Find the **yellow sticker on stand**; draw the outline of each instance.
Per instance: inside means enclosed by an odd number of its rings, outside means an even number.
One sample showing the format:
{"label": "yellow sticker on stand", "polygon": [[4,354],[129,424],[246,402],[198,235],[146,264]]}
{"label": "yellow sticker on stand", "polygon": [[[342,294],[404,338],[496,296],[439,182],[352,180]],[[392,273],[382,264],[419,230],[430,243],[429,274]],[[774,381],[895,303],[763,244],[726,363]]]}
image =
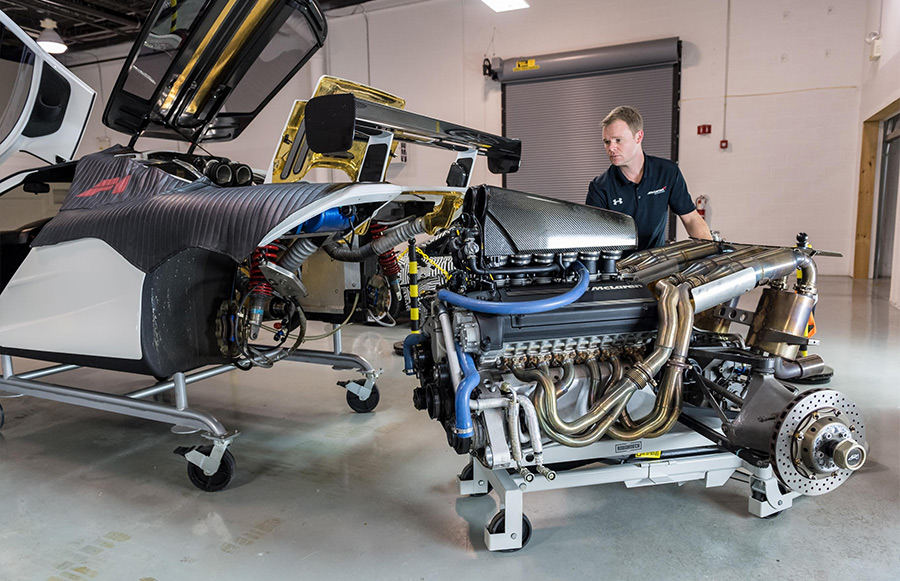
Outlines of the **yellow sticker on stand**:
{"label": "yellow sticker on stand", "polygon": [[654,451],[652,452],[648,452],[636,453],[634,457],[641,458],[646,458],[659,459],[661,456],[661,451]]}
{"label": "yellow sticker on stand", "polygon": [[537,65],[535,59],[527,59],[525,60],[520,60],[516,61],[516,65],[513,69],[514,72],[526,71],[531,70],[538,70],[541,65]]}

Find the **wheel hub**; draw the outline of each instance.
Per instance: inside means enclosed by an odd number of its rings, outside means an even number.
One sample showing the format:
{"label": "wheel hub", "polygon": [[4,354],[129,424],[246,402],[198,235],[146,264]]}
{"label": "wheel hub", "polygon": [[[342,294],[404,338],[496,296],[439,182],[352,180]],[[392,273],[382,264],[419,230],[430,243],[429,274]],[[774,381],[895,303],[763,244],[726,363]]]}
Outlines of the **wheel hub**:
{"label": "wheel hub", "polygon": [[771,441],[770,452],[772,464],[780,481],[792,490],[807,495],[819,495],[829,492],[841,484],[865,462],[867,446],[865,436],[865,427],[856,406],[839,392],[827,389],[816,389],[799,394],[785,409],[776,423]]}

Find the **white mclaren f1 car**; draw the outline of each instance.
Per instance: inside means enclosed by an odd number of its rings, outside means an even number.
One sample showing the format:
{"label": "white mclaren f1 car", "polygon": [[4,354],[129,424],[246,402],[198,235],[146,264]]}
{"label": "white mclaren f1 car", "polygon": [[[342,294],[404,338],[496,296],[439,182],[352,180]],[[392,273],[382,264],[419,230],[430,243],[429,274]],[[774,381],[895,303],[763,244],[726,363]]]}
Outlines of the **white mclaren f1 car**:
{"label": "white mclaren f1 car", "polygon": [[[395,245],[446,228],[459,212],[477,155],[484,155],[492,172],[515,171],[520,156],[519,142],[403,111],[404,100],[372,88],[333,78],[322,78],[313,100],[295,103],[282,133],[272,137],[278,148],[266,175],[243,164],[204,153],[199,143],[234,139],[324,43],[327,23],[314,0],[262,0],[235,3],[188,0],[176,4],[161,0],[151,11],[116,83],[103,115],[104,124],[131,137],[130,142],[72,161],[94,101],[94,92],[46,53],[1,12],[0,161],[19,150],[50,164],[0,179],[0,196],[17,188],[36,193],[49,191],[48,183],[69,183],[68,193],[56,217],[3,233],[0,248],[0,393],[32,396],[173,424],[177,433],[201,432],[210,444],[176,450],[187,458],[190,480],[203,490],[220,490],[230,482],[236,464],[228,448],[235,435],[209,414],[187,406],[186,385],[223,373],[287,360],[360,370],[361,379],[345,382],[348,404],[359,413],[372,410],[378,402],[377,371],[362,356],[341,352],[340,323],[397,311],[400,296]],[[399,141],[442,148],[451,153],[446,186],[422,188],[401,187],[384,182],[386,168]],[[122,395],[50,384],[44,379],[78,367],[134,372],[153,379],[146,388]],[[309,319],[334,323],[334,351],[301,349]],[[348,183],[311,183],[301,180],[313,167],[338,168],[350,174]],[[139,137],[174,139],[189,144],[185,152],[137,150]],[[13,356],[56,364],[19,374],[13,370]],[[174,406],[147,399],[167,390],[175,393]]]}

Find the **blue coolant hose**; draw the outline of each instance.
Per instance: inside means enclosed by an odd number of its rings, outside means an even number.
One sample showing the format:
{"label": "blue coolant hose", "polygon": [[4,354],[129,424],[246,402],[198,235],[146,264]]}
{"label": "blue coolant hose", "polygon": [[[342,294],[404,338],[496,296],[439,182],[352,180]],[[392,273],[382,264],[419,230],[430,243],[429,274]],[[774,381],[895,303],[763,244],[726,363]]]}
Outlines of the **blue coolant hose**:
{"label": "blue coolant hose", "polygon": [[572,289],[554,297],[529,301],[513,302],[504,303],[470,298],[444,289],[437,292],[437,299],[472,311],[489,314],[529,314],[545,312],[566,306],[579,299],[586,291],[590,282],[588,269],[579,262],[578,267],[578,279],[576,285]]}
{"label": "blue coolant hose", "polygon": [[414,345],[421,343],[426,337],[426,335],[419,333],[410,333],[405,339],[403,343],[404,368],[403,372],[407,375],[414,375],[415,373],[412,349]]}
{"label": "blue coolant hose", "polygon": [[480,375],[470,354],[463,352],[459,344],[456,344],[457,355],[465,377],[460,382],[455,396],[456,430],[459,438],[471,438],[474,432],[469,405],[472,393],[480,382]]}

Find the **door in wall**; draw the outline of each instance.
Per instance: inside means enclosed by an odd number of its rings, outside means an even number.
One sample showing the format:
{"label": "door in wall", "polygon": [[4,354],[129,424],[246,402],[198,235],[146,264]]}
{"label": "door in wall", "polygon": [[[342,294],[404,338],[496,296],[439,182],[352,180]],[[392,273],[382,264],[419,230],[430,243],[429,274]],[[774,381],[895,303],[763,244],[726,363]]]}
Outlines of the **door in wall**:
{"label": "door in wall", "polygon": [[881,169],[879,184],[879,194],[875,248],[874,278],[886,278],[891,277],[895,231],[897,220],[898,194],[898,182],[900,182],[900,114],[885,121],[883,135]]}

